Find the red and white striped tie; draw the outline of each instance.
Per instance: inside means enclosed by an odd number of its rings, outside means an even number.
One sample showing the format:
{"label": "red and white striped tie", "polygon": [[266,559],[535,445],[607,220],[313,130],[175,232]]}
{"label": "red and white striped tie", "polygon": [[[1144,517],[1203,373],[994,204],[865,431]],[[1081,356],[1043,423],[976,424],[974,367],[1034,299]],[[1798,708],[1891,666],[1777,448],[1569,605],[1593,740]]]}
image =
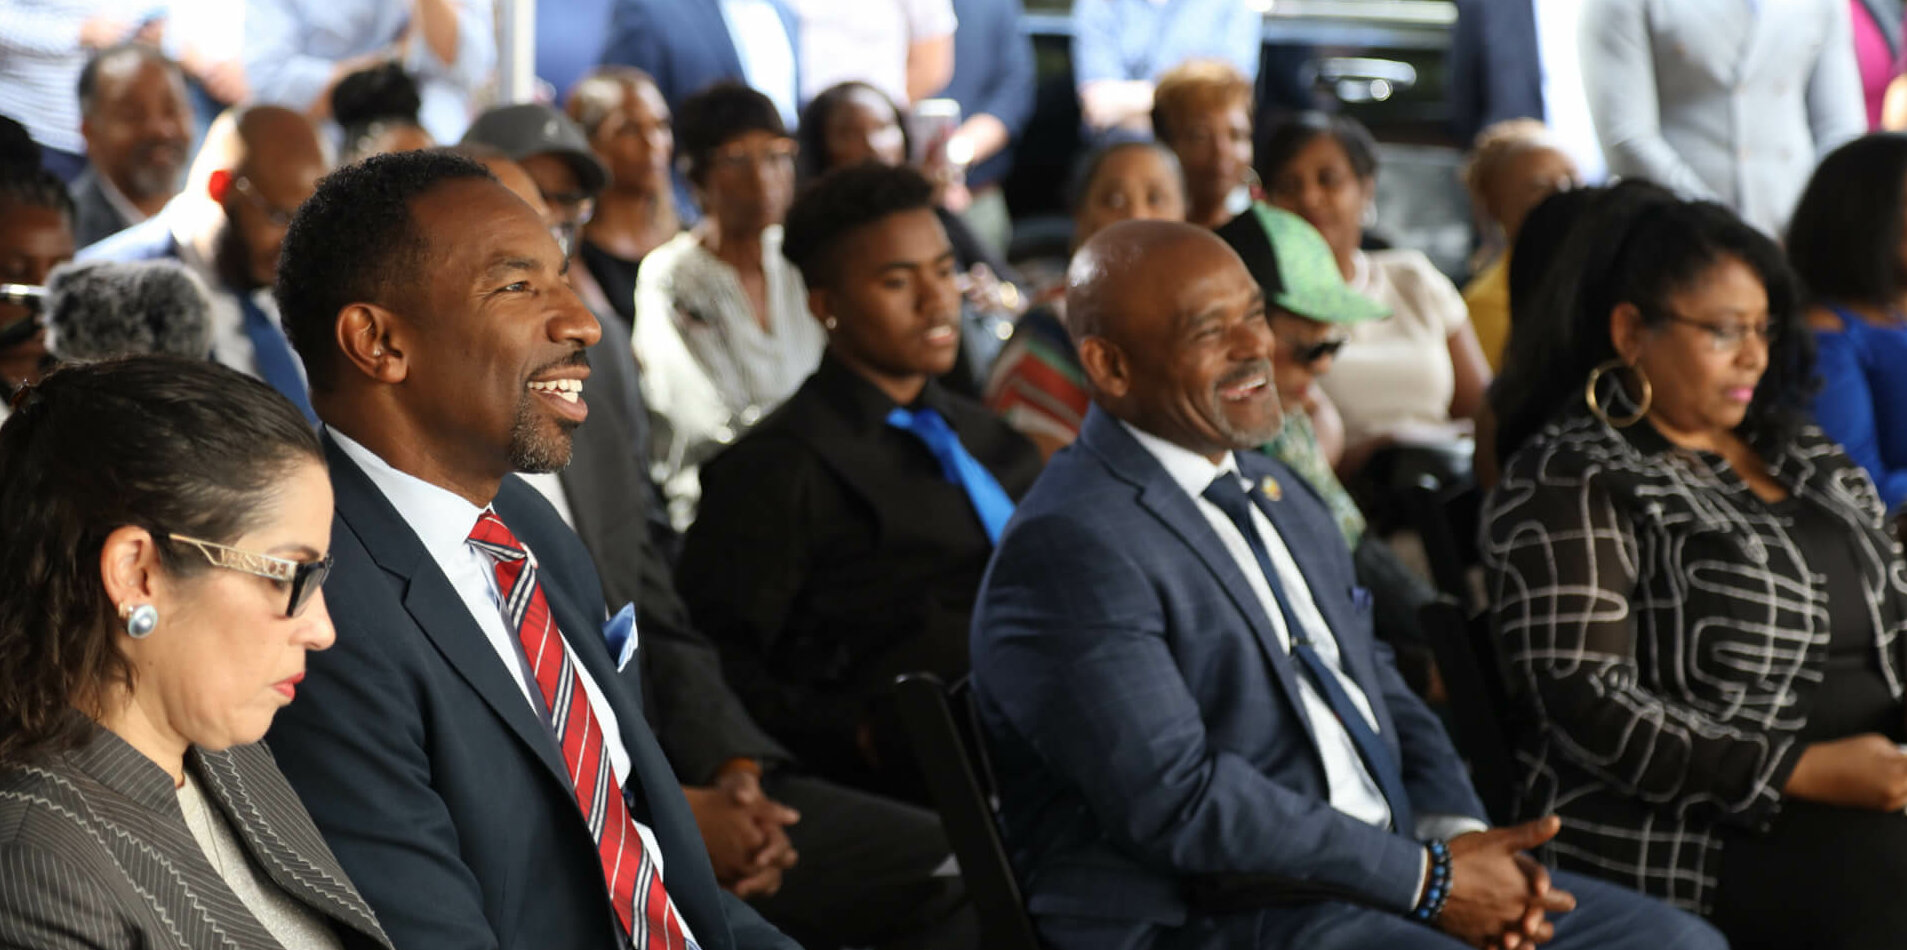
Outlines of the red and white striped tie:
{"label": "red and white striped tie", "polygon": [[491,510],[483,511],[469,537],[470,544],[493,560],[505,623],[515,631],[551,715],[579,806],[598,845],[599,857],[616,914],[631,937],[631,945],[640,950],[685,950],[689,945],[649,849],[645,847],[616,782],[601,727],[588,700],[574,658],[555,625],[537,578],[537,568],[515,537]]}

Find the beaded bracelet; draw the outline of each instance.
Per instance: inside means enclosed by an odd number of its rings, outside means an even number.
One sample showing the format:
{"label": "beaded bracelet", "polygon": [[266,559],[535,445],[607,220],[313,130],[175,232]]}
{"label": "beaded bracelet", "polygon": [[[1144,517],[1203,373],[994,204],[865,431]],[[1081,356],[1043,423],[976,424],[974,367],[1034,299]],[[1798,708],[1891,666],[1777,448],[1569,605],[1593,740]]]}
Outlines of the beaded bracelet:
{"label": "beaded bracelet", "polygon": [[1451,855],[1446,841],[1434,839],[1425,844],[1431,860],[1427,889],[1417,908],[1410,913],[1412,919],[1428,924],[1434,924],[1439,918],[1449,897],[1451,882]]}

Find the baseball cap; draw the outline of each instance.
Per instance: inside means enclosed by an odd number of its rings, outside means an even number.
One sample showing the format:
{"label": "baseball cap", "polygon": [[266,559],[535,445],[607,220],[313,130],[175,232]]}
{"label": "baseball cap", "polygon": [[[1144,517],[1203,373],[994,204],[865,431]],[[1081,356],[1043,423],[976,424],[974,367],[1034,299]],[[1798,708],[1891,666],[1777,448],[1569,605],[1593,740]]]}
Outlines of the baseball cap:
{"label": "baseball cap", "polygon": [[1314,321],[1345,325],[1390,317],[1390,308],[1350,289],[1345,283],[1334,256],[1324,238],[1303,217],[1256,201],[1251,207],[1215,232],[1236,251],[1264,292],[1269,304]]}
{"label": "baseball cap", "polygon": [[599,159],[595,156],[583,131],[567,116],[546,105],[535,103],[524,103],[492,108],[479,115],[462,138],[462,143],[484,145],[497,149],[515,162],[537,154],[558,154],[569,163],[585,193],[595,195],[608,184],[608,173]]}

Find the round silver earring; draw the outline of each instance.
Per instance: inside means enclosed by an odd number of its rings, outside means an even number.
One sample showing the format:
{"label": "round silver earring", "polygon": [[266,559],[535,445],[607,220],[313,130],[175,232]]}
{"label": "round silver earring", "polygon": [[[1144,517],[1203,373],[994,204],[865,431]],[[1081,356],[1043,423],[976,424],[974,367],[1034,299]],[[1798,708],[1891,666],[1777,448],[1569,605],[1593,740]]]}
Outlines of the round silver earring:
{"label": "round silver earring", "polygon": [[121,607],[120,614],[124,621],[127,634],[134,639],[142,639],[150,635],[156,628],[159,618],[157,609],[149,604],[140,604],[135,606]]}

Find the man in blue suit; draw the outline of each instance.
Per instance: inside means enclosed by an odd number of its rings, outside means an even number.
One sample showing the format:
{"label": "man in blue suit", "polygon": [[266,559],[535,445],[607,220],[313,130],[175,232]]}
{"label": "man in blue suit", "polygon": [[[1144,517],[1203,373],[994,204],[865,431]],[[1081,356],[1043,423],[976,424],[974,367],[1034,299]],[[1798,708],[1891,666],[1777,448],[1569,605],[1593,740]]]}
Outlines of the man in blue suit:
{"label": "man in blue suit", "polygon": [[161,213],[80,250],[78,260],[177,260],[200,278],[210,292],[213,359],[264,381],[292,401],[314,424],[302,368],[284,333],[271,294],[282,239],[293,212],[313,191],[328,165],[315,127],[302,115],[279,106],[255,105],[227,111],[212,123],[185,190],[170,201]]}
{"label": "man in blue suit", "polygon": [[601,63],[634,66],[650,74],[673,112],[689,96],[721,80],[740,80],[771,97],[790,129],[795,126],[799,108],[797,72],[798,20],[784,0],[754,0],[730,4],[719,0],[613,0]]}
{"label": "man in blue suit", "polygon": [[1555,947],[1723,948],[1722,938],[1695,917],[1603,883],[1546,872],[1522,852],[1555,835],[1555,818],[1490,830],[1462,765],[1435,718],[1407,688],[1371,631],[1370,596],[1357,587],[1351,559],[1322,501],[1295,472],[1256,452],[1281,426],[1265,297],[1235,253],[1208,231],[1173,222],[1127,222],[1102,231],[1076,255],[1068,275],[1067,314],[1095,399],[1077,444],[1057,456],[1019,507],[992,561],[973,623],[973,690],[1001,785],[1003,824],[1040,933],[1055,948],[1393,948],[1524,947],[1553,938]]}
{"label": "man in blue suit", "polygon": [[567,284],[564,254],[539,216],[477,164],[445,152],[381,155],[334,172],[299,210],[285,239],[275,293],[311,379],[336,497],[332,580],[339,649],[307,670],[301,714],[277,719],[268,741],[332,849],[400,950],[701,947],[705,950],[787,950],[797,947],[716,883],[690,808],[643,715],[639,679],[617,675],[641,647],[633,632],[620,662],[606,648],[601,585],[586,548],[543,497],[512,473],[557,471],[569,461],[574,431],[586,416],[587,347],[598,340],[598,324]]}

